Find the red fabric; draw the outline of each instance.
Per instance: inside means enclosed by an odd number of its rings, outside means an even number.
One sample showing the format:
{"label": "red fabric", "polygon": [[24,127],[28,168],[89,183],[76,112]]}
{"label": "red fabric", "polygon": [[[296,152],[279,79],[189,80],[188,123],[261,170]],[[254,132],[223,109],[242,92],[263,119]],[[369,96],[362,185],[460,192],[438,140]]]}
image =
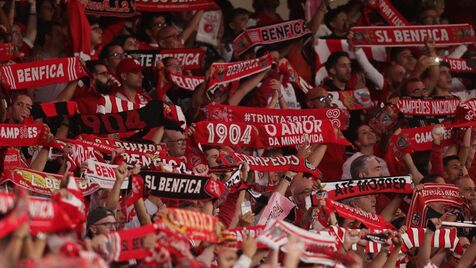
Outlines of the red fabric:
{"label": "red fabric", "polygon": [[220,207],[218,217],[223,224],[227,227],[230,225],[236,210],[236,203],[238,198],[239,192],[234,192],[236,193],[232,193],[228,194],[224,202]]}
{"label": "red fabric", "polygon": [[345,146],[336,144],[327,144],[327,149],[322,160],[317,168],[322,172],[323,176],[322,181],[326,181],[339,180],[342,175],[342,167],[345,161]]}
{"label": "red fabric", "polygon": [[245,106],[260,107],[265,107],[268,105],[268,101],[272,96],[274,91],[271,87],[271,83],[273,79],[275,79],[279,81],[279,78],[277,74],[272,74],[268,76],[262,81],[262,85],[257,88],[256,88],[252,98],[251,97],[249,101],[247,101]]}
{"label": "red fabric", "polygon": [[442,146],[440,145],[436,145],[433,143],[432,149],[430,154],[431,172],[431,173],[435,174],[437,173],[441,174],[444,174],[445,170],[444,169],[442,153]]}
{"label": "red fabric", "polygon": [[472,162],[471,166],[468,171],[468,175],[472,178],[475,183],[476,183],[476,157],[474,157]]}
{"label": "red fabric", "polygon": [[[103,29],[102,38],[102,44],[96,47],[95,46],[95,50],[94,59],[98,59],[100,53],[104,46],[110,43],[113,39],[119,35],[124,28],[124,26],[126,19],[120,18],[122,19],[118,19],[114,20],[114,22]],[[90,31],[88,34],[90,35]]]}
{"label": "red fabric", "polygon": [[260,12],[255,13],[254,17],[257,21],[257,26],[269,25],[270,24],[278,23],[283,21],[282,17],[277,13],[269,14],[267,12],[263,11],[258,11]]}
{"label": "red fabric", "polygon": [[294,69],[298,72],[301,77],[303,77],[306,82],[312,85],[314,85],[314,73],[312,72],[313,68],[303,56],[302,52],[302,48],[298,46],[292,46],[292,47],[286,57],[290,63],[294,66]]}
{"label": "red fabric", "polygon": [[102,98],[102,96],[94,91],[92,88],[81,87],[77,87],[75,96],[73,98],[77,103],[77,105],[78,109],[81,114],[93,114],[97,112],[97,106]]}
{"label": "red fabric", "polygon": [[68,24],[70,28],[70,35],[72,38],[73,53],[83,53],[87,55],[91,55],[91,37],[90,26],[85,13],[85,8],[83,4],[78,0],[68,0],[67,3]]}

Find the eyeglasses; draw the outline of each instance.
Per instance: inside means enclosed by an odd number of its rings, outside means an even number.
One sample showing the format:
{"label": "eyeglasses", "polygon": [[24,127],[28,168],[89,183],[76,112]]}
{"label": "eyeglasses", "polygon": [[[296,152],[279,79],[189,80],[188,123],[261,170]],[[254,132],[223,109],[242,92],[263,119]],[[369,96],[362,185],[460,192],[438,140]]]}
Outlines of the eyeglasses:
{"label": "eyeglasses", "polygon": [[104,72],[95,73],[96,76],[109,76],[110,75],[108,71],[104,71]]}
{"label": "eyeglasses", "polygon": [[169,141],[169,143],[175,143],[175,142],[179,145],[185,145],[187,143],[187,139],[183,138],[185,139],[180,139],[173,141]]}
{"label": "eyeglasses", "polygon": [[331,101],[333,97],[332,94],[330,94],[326,96],[319,96],[315,97],[312,99],[310,100],[312,101],[317,100],[322,103],[326,102]]}
{"label": "eyeglasses", "polygon": [[104,223],[92,224],[95,226],[102,226],[108,229],[120,229],[124,226],[124,222],[108,222]]}
{"label": "eyeglasses", "polygon": [[155,23],[151,26],[154,28],[162,28],[167,26],[167,23]]}
{"label": "eyeglasses", "polygon": [[115,52],[110,55],[108,56],[110,57],[114,57],[112,58],[119,57],[126,57],[127,55],[128,54],[124,52],[122,53]]}

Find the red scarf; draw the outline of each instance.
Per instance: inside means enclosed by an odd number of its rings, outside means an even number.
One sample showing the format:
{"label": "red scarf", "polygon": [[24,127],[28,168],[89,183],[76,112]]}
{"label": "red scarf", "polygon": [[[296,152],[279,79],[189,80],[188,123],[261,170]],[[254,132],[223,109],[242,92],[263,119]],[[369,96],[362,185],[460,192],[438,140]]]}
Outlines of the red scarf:
{"label": "red scarf", "polygon": [[218,86],[227,84],[234,81],[239,80],[257,73],[259,73],[271,68],[272,62],[270,54],[266,54],[265,56],[258,58],[249,60],[227,63],[213,63],[211,67],[212,69],[212,77],[208,84],[208,89],[213,91]]}
{"label": "red scarf", "polygon": [[3,199],[4,196],[9,195],[5,193],[0,193],[0,202],[2,203],[0,206],[3,211],[7,211],[3,208],[9,208],[15,205],[14,209],[11,211],[4,217],[0,221],[0,239],[8,235],[18,229],[23,223],[28,222],[29,218],[28,212],[28,205],[26,200],[24,196],[26,193],[20,191],[20,197],[15,203],[13,196],[5,203]]}
{"label": "red scarf", "polygon": [[412,180],[409,176],[400,176],[398,177],[381,177],[338,181],[321,183],[327,193],[329,198],[333,200],[340,200],[353,197],[367,195],[386,193],[409,194],[413,193]]}
{"label": "red scarf", "polygon": [[16,90],[46,86],[53,84],[65,83],[76,80],[87,75],[86,71],[78,58],[69,57],[71,58],[64,58],[47,60],[43,61],[24,63],[2,66],[0,69],[0,76],[2,79],[2,83],[8,88]]}
{"label": "red scarf", "polygon": [[283,42],[300,38],[311,34],[311,31],[308,29],[305,20],[292,20],[271,25],[248,29],[243,32],[234,39],[232,44],[235,55],[239,56],[249,49],[259,45],[268,45]]}
{"label": "red scarf", "polygon": [[476,99],[470,99],[459,106],[456,112],[456,117],[454,123],[455,123],[455,127],[467,127],[476,126]]}
{"label": "red scarf", "polygon": [[66,102],[50,102],[38,104],[34,104],[32,108],[31,113],[34,119],[41,118],[48,118],[60,116],[73,116],[78,113],[77,107],[77,103],[73,101],[68,101]]}
{"label": "red scarf", "polygon": [[44,128],[43,124],[0,124],[0,146],[4,146],[8,147],[11,146],[35,146],[37,145],[48,144],[48,140],[45,140],[45,136],[43,132]]}
{"label": "red scarf", "polygon": [[406,225],[409,227],[426,227],[427,221],[426,215],[428,210],[429,205],[433,203],[438,204],[445,204],[443,205],[459,208],[467,208],[467,201],[461,194],[457,186],[446,184],[424,184],[422,189],[414,192],[410,208],[407,214],[407,218]]}
{"label": "red scarf", "polygon": [[310,120],[316,120],[321,118],[330,119],[334,126],[342,130],[347,129],[349,122],[349,114],[344,110],[336,108],[324,109],[304,109],[300,110],[292,109],[276,109],[260,108],[236,106],[231,106],[216,104],[210,104],[205,107],[207,119],[211,121],[232,122],[244,122],[252,124],[277,124],[287,122],[292,122]]}
{"label": "red scarf", "polygon": [[466,44],[471,44],[475,41],[474,36],[471,36],[472,27],[468,24],[455,24],[451,25],[437,25],[425,26],[421,25],[415,26],[401,26],[359,27],[352,27],[353,37],[351,40],[352,45],[357,47],[383,46],[388,47],[411,46],[424,46],[425,42],[428,38],[432,38],[438,46],[444,46]]}
{"label": "red scarf", "polygon": [[[11,181],[18,186],[39,194],[50,196],[60,189],[60,185],[63,178],[63,176],[24,168],[13,168],[11,169],[5,170],[2,178],[1,182]],[[99,189],[99,186],[95,184],[91,184],[87,179],[83,178],[75,178],[78,185],[84,195],[85,196],[89,195]]]}
{"label": "red scarf", "polygon": [[476,69],[468,65],[468,61],[466,59],[452,58],[442,58],[443,61],[449,63],[450,65],[451,72],[458,73],[475,73],[476,71]]}
{"label": "red scarf", "polygon": [[395,229],[390,223],[386,222],[384,218],[380,215],[364,211],[360,208],[356,208],[334,201],[326,197],[326,206],[337,213],[342,217],[349,219],[355,219],[359,221],[369,228],[378,229]]}
{"label": "red scarf", "polygon": [[[225,230],[223,234],[226,241],[233,241],[233,246],[237,248],[241,248],[244,237],[251,237],[256,239],[263,231],[265,227],[264,225],[256,225],[252,226],[244,227],[239,227]],[[264,244],[258,244],[258,248],[264,248]]]}
{"label": "red scarf", "polygon": [[189,11],[213,9],[217,9],[219,8],[215,2],[211,0],[185,0],[181,1],[167,0],[154,1],[142,0],[138,0],[134,2],[137,10],[138,11],[155,12],[168,12]]}
{"label": "red scarf", "polygon": [[337,135],[330,120],[316,120],[312,121],[307,121],[293,122],[278,124],[252,125],[245,123],[229,123],[225,122],[221,123],[205,121],[196,122],[196,131],[194,135],[196,142],[201,144],[227,146],[252,147],[256,148],[271,147],[280,147],[301,145],[307,142],[311,144],[326,143],[331,143],[345,145],[352,145],[344,138]]}
{"label": "red scarf", "polygon": [[[117,165],[112,165],[96,161],[91,159],[86,161],[88,167],[84,175],[85,178],[88,179],[93,183],[98,184],[100,188],[105,189],[109,189],[109,190],[113,188],[116,181],[116,173],[115,169],[119,166]],[[129,180],[127,177],[123,182],[120,188],[122,190],[128,188]]]}
{"label": "red scarf", "polygon": [[2,43],[4,44],[0,44],[0,62],[6,62],[12,59],[14,54],[14,50],[15,48],[13,44],[11,43]]}
{"label": "red scarf", "polygon": [[123,230],[109,233],[106,235],[108,242],[109,247],[106,256],[108,256],[108,261],[122,262],[134,259],[141,260],[147,257],[152,255],[152,252],[144,247],[143,243],[144,239],[147,235],[154,234],[157,232],[157,226],[153,224],[150,224],[126,230]]}
{"label": "red scarf", "polygon": [[398,111],[404,115],[411,116],[423,116],[427,117],[430,116],[441,117],[454,115],[460,103],[460,99],[455,97],[441,98],[432,98],[424,99],[416,98],[404,97],[399,100],[397,107]]}
{"label": "red scarf", "polygon": [[109,138],[96,136],[94,135],[82,134],[81,137],[86,140],[91,141],[99,145],[112,146],[108,148],[122,148],[126,151],[137,152],[142,152],[144,153],[149,152],[158,153],[162,156],[165,156],[167,149],[167,144],[164,143],[156,144],[139,143],[131,142]]}
{"label": "red scarf", "polygon": [[373,105],[369,90],[366,87],[361,89],[353,90],[348,90],[329,92],[329,94],[333,96],[332,103],[336,105],[338,108],[350,110],[362,110],[369,109],[373,107]]}
{"label": "red scarf", "polygon": [[370,8],[374,9],[386,20],[389,25],[396,26],[404,26],[411,25],[388,0],[373,0],[368,2],[370,7]]}
{"label": "red scarf", "polygon": [[176,86],[180,88],[185,89],[189,91],[194,91],[198,85],[204,82],[205,78],[201,76],[192,76],[177,74],[169,73],[170,81]]}
{"label": "red scarf", "polygon": [[93,48],[91,46],[91,34],[90,25],[86,16],[85,9],[84,5],[78,0],[70,0],[66,1],[67,9],[67,14],[68,22],[74,55],[80,57],[84,60],[89,60],[91,57],[91,52]]}
{"label": "red scarf", "polygon": [[182,48],[180,49],[172,49],[150,50],[141,50],[127,51],[128,55],[130,55],[135,58],[140,62],[142,67],[155,67],[157,61],[161,61],[165,58],[173,57],[179,61],[182,68],[187,69],[201,69],[205,53],[203,49],[199,48]]}
{"label": "red scarf", "polygon": [[86,8],[86,14],[92,16],[104,16],[120,18],[128,18],[139,15],[135,11],[131,0],[124,0],[111,2],[99,0],[88,1]]}
{"label": "red scarf", "polygon": [[[433,142],[432,133],[433,126],[426,126],[422,127],[405,129],[402,129],[401,134],[405,136],[405,140],[409,143],[409,149],[416,151],[422,151],[431,150]],[[451,145],[456,143],[456,138],[450,124],[444,124],[445,132],[441,141],[443,146]]]}

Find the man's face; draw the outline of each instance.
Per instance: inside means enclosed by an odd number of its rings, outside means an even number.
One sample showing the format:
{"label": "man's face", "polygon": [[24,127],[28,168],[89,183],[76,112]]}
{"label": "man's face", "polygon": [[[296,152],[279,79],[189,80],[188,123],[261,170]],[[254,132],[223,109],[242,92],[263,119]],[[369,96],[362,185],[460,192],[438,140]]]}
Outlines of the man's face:
{"label": "man's face", "polygon": [[431,9],[424,11],[424,12],[421,16],[422,19],[421,20],[422,25],[435,25],[439,24],[440,20],[440,19],[436,10],[432,9]]}
{"label": "man's face", "polygon": [[449,181],[452,182],[457,178],[462,177],[463,175],[463,167],[459,160],[455,159],[450,161],[449,161],[445,169],[446,172],[448,176]]}
{"label": "man's face", "polygon": [[216,252],[218,267],[223,268],[231,268],[236,262],[238,258],[237,253],[235,248],[233,248],[225,246],[218,246]]}
{"label": "man's face", "polygon": [[117,222],[114,216],[107,216],[90,226],[91,232],[95,235],[103,234],[103,235],[108,233],[112,231],[116,231]]}
{"label": "man's face", "polygon": [[104,65],[96,65],[95,67],[95,71],[93,74],[95,89],[98,92],[102,94],[108,94],[112,92],[112,82],[113,84],[112,76],[108,71],[106,66]]}
{"label": "man's face", "polygon": [[474,205],[476,205],[476,188],[475,184],[472,179],[468,177],[465,177],[457,181],[456,185],[460,190],[461,194]]}
{"label": "man's face", "polygon": [[313,88],[308,94],[310,95],[306,96],[306,103],[309,108],[316,108],[314,109],[323,108],[330,108],[332,103],[332,97],[328,92],[326,89],[319,87],[317,88]]}
{"label": "man's face", "polygon": [[41,4],[38,15],[40,20],[45,21],[52,21],[55,10],[55,9],[52,2],[50,1],[42,1]]}
{"label": "man's face", "polygon": [[367,125],[362,125],[358,130],[358,136],[357,145],[360,147],[367,146],[371,145],[372,147],[376,142],[376,136],[373,130]]}
{"label": "man's face", "polygon": [[413,71],[417,62],[416,58],[413,55],[409,49],[406,49],[399,52],[396,58],[396,63],[404,67],[407,73],[409,73]]}
{"label": "man's face", "polygon": [[407,95],[411,97],[423,97],[427,95],[427,91],[428,91],[425,87],[424,83],[420,81],[416,81],[418,82],[412,82],[407,85]]}
{"label": "man's face", "polygon": [[182,132],[173,130],[166,130],[166,134],[168,139],[167,143],[168,147],[169,154],[176,157],[183,156],[185,153],[186,148],[187,144],[187,140],[185,136]]}
{"label": "man's face", "polygon": [[15,101],[12,106],[12,120],[16,123],[18,124],[23,122],[24,120],[30,116],[30,112],[32,107],[32,102],[31,98],[25,95],[19,95]]}
{"label": "man's face", "polygon": [[163,28],[167,26],[165,17],[161,16],[157,16],[153,18],[153,21],[150,29],[147,29],[146,32],[149,36],[151,39],[155,40],[157,36],[157,33]]}
{"label": "man's face", "polygon": [[218,149],[214,148],[213,148],[206,151],[206,159],[209,167],[216,167],[220,165],[217,162],[217,160],[219,156],[220,151]]}
{"label": "man's face", "polygon": [[127,50],[137,50],[139,49],[136,38],[132,37],[128,37],[124,43],[124,49]]}
{"label": "man's face", "polygon": [[183,72],[183,68],[179,61],[177,59],[173,58],[174,59],[169,59],[165,65],[164,66],[167,71],[173,74],[182,74]]}
{"label": "man's face", "polygon": [[444,66],[440,66],[440,75],[438,80],[437,87],[448,91],[451,90],[452,86],[452,78],[449,67]]}
{"label": "man's face", "polygon": [[247,28],[248,23],[249,19],[249,15],[241,14],[243,15],[238,15],[234,17],[232,21],[229,23],[229,27],[237,34],[241,32],[246,30]]}
{"label": "man's face", "polygon": [[367,167],[365,174],[363,174],[363,177],[379,177],[383,175],[382,172],[382,167],[378,160],[375,157],[370,159],[366,162],[366,169]]}
{"label": "man's face", "polygon": [[158,34],[158,38],[159,46],[164,49],[174,49],[183,48],[184,44],[183,45],[183,40],[180,36],[180,35],[174,27],[168,26],[160,31]]}
{"label": "man's face", "polygon": [[301,209],[305,209],[306,205],[305,201],[307,196],[309,196],[312,191],[313,181],[309,179],[301,178],[297,178],[293,180],[291,190],[293,199],[298,207]]}
{"label": "man's face", "polygon": [[94,24],[90,26],[91,36],[91,44],[94,48],[95,47],[99,45],[102,44],[102,34],[103,32],[99,24]]}
{"label": "man's face", "polygon": [[123,81],[124,85],[132,89],[139,90],[142,88],[142,84],[144,76],[143,75],[141,71],[135,73],[134,72],[124,73],[121,74],[121,77]]}
{"label": "man's face", "polygon": [[333,29],[334,33],[341,33],[346,34],[349,30],[349,23],[347,14],[344,12],[340,12],[330,24]]}
{"label": "man's face", "polygon": [[351,201],[351,205],[354,207],[359,208],[367,212],[374,213],[376,213],[376,199],[375,195],[365,195],[367,196],[362,196],[355,199],[356,200]]}
{"label": "man's face", "polygon": [[110,47],[107,56],[106,62],[108,66],[111,70],[115,71],[118,64],[124,59],[126,55],[122,47],[118,45],[113,45],[115,46]]}
{"label": "man's face", "polygon": [[345,57],[341,57],[338,59],[335,67],[331,69],[331,73],[335,78],[336,79],[344,83],[349,81],[351,77],[351,62],[349,58],[344,56]]}
{"label": "man's face", "polygon": [[404,67],[403,66],[398,64],[395,64],[391,66],[387,75],[387,79],[388,79],[391,85],[395,86],[395,88],[397,88],[401,85],[402,85],[404,79],[406,75],[406,71]]}

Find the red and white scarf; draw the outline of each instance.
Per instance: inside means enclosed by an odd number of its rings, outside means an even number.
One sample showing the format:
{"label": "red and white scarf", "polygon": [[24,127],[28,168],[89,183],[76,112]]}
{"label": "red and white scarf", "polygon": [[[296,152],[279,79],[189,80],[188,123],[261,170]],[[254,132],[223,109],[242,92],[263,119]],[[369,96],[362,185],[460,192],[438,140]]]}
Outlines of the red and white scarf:
{"label": "red and white scarf", "polygon": [[120,18],[127,18],[137,16],[137,14],[134,9],[132,1],[134,0],[124,0],[111,2],[99,0],[93,0],[87,2],[86,8],[86,14],[90,16],[106,16]]}
{"label": "red and white scarf", "polygon": [[476,69],[468,65],[468,61],[466,59],[454,58],[442,58],[442,61],[446,62],[450,64],[450,68],[451,72],[458,73],[475,73],[476,71]]}
{"label": "red and white scarf", "polygon": [[362,110],[369,109],[373,107],[373,103],[368,88],[363,88],[355,90],[346,90],[329,92],[330,95],[332,95],[332,99],[331,102],[341,109],[354,110]]}
{"label": "red and white scarf", "polygon": [[205,81],[205,77],[199,76],[193,76],[169,73],[170,81],[176,86],[180,88],[185,89],[190,91],[194,91],[198,85],[204,82]]}
{"label": "red and white scarf", "polygon": [[155,67],[157,61],[161,61],[165,58],[171,57],[177,59],[182,67],[182,68],[187,69],[198,69],[202,68],[202,64],[204,57],[204,50],[200,48],[182,48],[180,49],[173,49],[151,50],[141,50],[127,51],[128,55],[130,55],[134,58],[138,60],[143,67]]}
{"label": "red and white scarf", "polygon": [[409,227],[425,227],[427,223],[426,215],[430,204],[434,203],[463,209],[467,207],[467,201],[460,193],[459,188],[453,185],[445,184],[432,184],[424,184],[422,189],[414,192],[409,211],[408,210],[406,225]]}
{"label": "red and white scarf", "polygon": [[[87,161],[87,169],[85,173],[84,172],[84,177],[88,179],[92,182],[99,185],[103,189],[112,189],[116,181],[116,173],[115,169],[119,166],[117,165],[112,165],[92,160]],[[121,185],[119,189],[128,189],[129,180],[126,178]]]}
{"label": "red and white scarf", "polygon": [[236,37],[233,41],[233,50],[236,56],[239,56],[249,49],[259,45],[268,45],[283,42],[300,38],[307,35],[311,35],[311,31],[309,30],[305,21],[300,19],[298,20],[292,20],[271,25],[253,28],[249,28]]}
{"label": "red and white scarf", "polygon": [[[60,185],[63,178],[63,176],[24,168],[14,168],[5,170],[1,180],[1,183],[8,181],[12,182],[16,185],[32,192],[44,195],[50,196],[60,189]],[[75,178],[78,185],[84,196],[90,195],[94,192],[99,189],[99,185],[90,183],[87,179],[83,178]]]}
{"label": "red and white scarf", "polygon": [[440,98],[428,98],[424,99],[418,98],[404,97],[399,100],[397,106],[397,110],[404,115],[411,116],[433,116],[437,117],[448,116],[454,115],[460,103],[460,99],[456,97]]}
{"label": "red and white scarf", "polygon": [[17,90],[29,88],[33,88],[56,84],[65,83],[76,80],[87,75],[87,73],[78,58],[69,57],[71,58],[64,58],[47,60],[43,61],[24,63],[2,66],[0,69],[0,76],[3,84],[8,88]]}
{"label": "red and white scarf", "polygon": [[134,259],[141,260],[147,257],[152,255],[152,251],[144,247],[143,242],[144,238],[148,235],[155,234],[157,233],[157,226],[153,224],[150,224],[126,230],[123,230],[115,232],[111,232],[106,235],[109,247],[102,249],[105,251],[107,249],[105,256],[107,256],[107,261],[122,262]]}
{"label": "red and white scarf", "polygon": [[323,190],[327,191],[328,198],[335,200],[340,200],[358,196],[384,193],[413,194],[412,179],[408,176],[399,176],[397,177],[381,177],[338,181],[321,183]]}
{"label": "red and white scarf", "polygon": [[135,6],[138,11],[155,12],[168,12],[189,11],[213,9],[219,9],[218,5],[212,0],[184,0],[180,1],[170,0],[161,0],[159,1],[155,0],[151,1],[145,0],[135,0]]}
{"label": "red and white scarf", "polygon": [[[425,126],[423,127],[404,129],[403,128],[400,135],[403,135],[407,143],[408,143],[409,149],[416,151],[422,151],[431,150],[433,143],[433,139],[432,134],[433,126]],[[444,147],[450,145],[455,144],[456,138],[454,134],[454,130],[452,129],[450,124],[445,124],[444,127],[445,130],[441,142]]]}
{"label": "red and white scarf", "polygon": [[[263,231],[265,227],[264,225],[255,225],[253,226],[243,227],[239,227],[225,230],[223,234],[226,241],[233,241],[233,246],[237,248],[241,248],[242,246],[242,242],[244,241],[244,237],[251,237],[256,239]],[[260,244],[258,244],[258,248],[264,248],[265,246],[266,245]]]}
{"label": "red and white scarf", "polygon": [[266,54],[266,55],[259,58],[248,60],[235,62],[225,63],[213,63],[211,67],[212,69],[212,77],[208,84],[208,89],[210,90],[214,89],[218,86],[227,84],[234,81],[239,80],[257,73],[259,73],[271,68],[272,62],[270,54]]}
{"label": "red and white scarf", "polygon": [[434,40],[437,46],[444,46],[466,44],[474,43],[475,39],[471,34],[472,28],[470,24],[453,24],[451,25],[434,25],[428,26],[424,25],[410,26],[382,26],[376,27],[372,26],[368,27],[352,27],[353,37],[351,40],[351,44],[356,47],[384,46],[387,47],[410,46],[424,46],[426,40],[430,38]]}
{"label": "red and white scarf", "polygon": [[281,220],[285,219],[290,212],[296,205],[291,201],[278,192],[274,192],[271,196],[266,206],[263,210],[257,224],[260,225],[267,225],[270,221],[275,220]]}
{"label": "red and white scarf", "polygon": [[308,120],[303,121],[275,124],[253,125],[245,123],[237,123],[201,121],[196,123],[196,129],[194,136],[197,143],[210,145],[229,146],[252,147],[256,148],[271,147],[280,147],[301,145],[307,142],[310,144],[331,143],[345,145],[351,145],[346,139],[337,135],[330,120]]}
{"label": "red and white scarf", "polygon": [[0,146],[6,146],[4,147],[15,146],[33,146],[45,144],[47,143],[43,136],[44,136],[43,132],[44,128],[43,124],[0,124]]}
{"label": "red and white scarf", "polygon": [[346,129],[348,127],[349,115],[346,111],[338,108],[320,109],[304,109],[300,110],[292,109],[274,109],[221,105],[218,104],[210,104],[205,108],[207,119],[211,121],[232,122],[244,122],[252,124],[278,124],[288,122],[323,119],[329,119],[334,126],[342,130]]}
{"label": "red and white scarf", "polygon": [[455,127],[465,127],[476,126],[476,99],[474,98],[473,98],[461,104],[458,108],[456,112],[456,117],[454,121],[455,125]]}
{"label": "red and white scarf", "polygon": [[404,26],[411,25],[388,0],[370,0],[372,1],[368,1],[369,5],[370,8],[374,9],[386,20],[389,25],[396,26]]}
{"label": "red and white scarf", "polygon": [[122,99],[119,97],[111,95],[103,95],[97,104],[97,108],[96,112],[99,113],[103,114],[112,113],[116,113],[126,111],[133,110],[141,108],[145,106],[145,104],[136,103],[126,100]]}
{"label": "red and white scarf", "polygon": [[0,45],[0,62],[4,62],[8,61],[12,59],[14,55],[14,50],[15,48],[13,44],[11,43],[3,43],[1,44]]}

